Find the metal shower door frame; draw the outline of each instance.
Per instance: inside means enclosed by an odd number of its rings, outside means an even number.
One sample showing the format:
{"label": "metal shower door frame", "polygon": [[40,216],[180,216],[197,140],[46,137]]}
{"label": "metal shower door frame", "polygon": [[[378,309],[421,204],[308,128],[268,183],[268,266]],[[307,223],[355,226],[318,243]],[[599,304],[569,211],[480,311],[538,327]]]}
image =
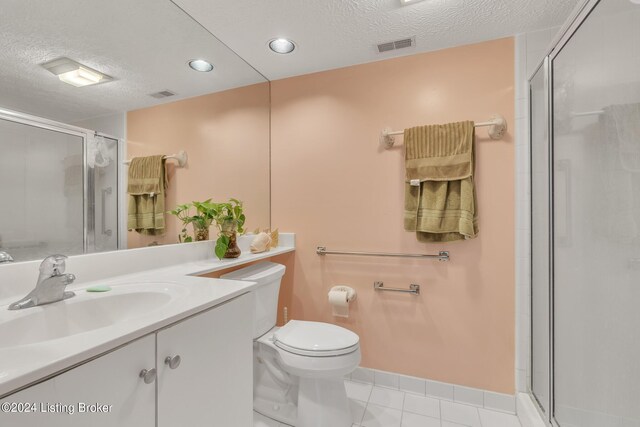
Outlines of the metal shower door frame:
{"label": "metal shower door frame", "polygon": [[[118,178],[117,187],[119,191],[120,183],[120,171],[121,167],[119,162],[122,151],[122,141],[115,137],[95,132],[95,131],[28,114],[0,108],[0,119],[25,125],[79,137],[82,139],[83,177],[83,253],[89,253],[95,251],[95,247],[91,247],[93,240],[89,237],[95,233],[95,221],[90,218],[89,198],[89,169],[87,159],[87,144],[96,136],[100,136],[118,141],[118,150],[117,169],[116,174]],[[117,249],[121,247],[120,224],[121,216],[117,214],[116,239],[118,242]],[[118,213],[120,212],[120,197],[118,197],[117,205]]]}
{"label": "metal shower door frame", "polygon": [[[545,77],[547,102],[545,103],[547,107],[546,115],[549,143],[549,219],[549,353],[549,395],[547,412],[543,411],[533,392],[530,381],[528,385],[528,390],[539,413],[547,425],[553,427],[562,427],[555,418],[555,392],[554,388],[555,370],[555,353],[554,314],[555,310],[554,291],[555,282],[554,245],[555,240],[554,201],[554,185],[555,181],[554,164],[554,151],[555,141],[553,125],[554,109],[554,85],[553,64],[555,59],[594,10],[604,0],[584,0],[574,11],[573,15],[561,29],[541,62],[528,77],[528,86],[530,91],[532,79],[543,66],[545,70]],[[531,376],[533,345],[533,334],[531,334],[530,358],[528,369]],[[529,113],[529,125],[532,125],[530,108]],[[532,284],[533,269],[530,273],[530,284]],[[531,317],[530,328],[534,325]],[[531,134],[531,127],[529,127],[529,137]],[[532,246],[533,239],[529,242]],[[531,143],[529,139],[530,149],[531,151]],[[530,166],[530,174],[533,172]]]}

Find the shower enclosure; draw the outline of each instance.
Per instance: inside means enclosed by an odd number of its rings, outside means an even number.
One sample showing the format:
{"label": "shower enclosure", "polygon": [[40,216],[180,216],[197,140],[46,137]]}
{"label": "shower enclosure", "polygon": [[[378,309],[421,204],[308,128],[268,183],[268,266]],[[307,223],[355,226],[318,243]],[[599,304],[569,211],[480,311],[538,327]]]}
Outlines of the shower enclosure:
{"label": "shower enclosure", "polygon": [[8,252],[15,261],[39,259],[54,253],[70,255],[118,249],[118,159],[121,145],[117,139],[88,130],[6,110],[0,110],[0,251]]}
{"label": "shower enclosure", "polygon": [[640,3],[628,0],[586,1],[544,61],[530,79],[531,206],[531,343],[530,390],[543,417],[550,425],[564,427],[640,427]]}

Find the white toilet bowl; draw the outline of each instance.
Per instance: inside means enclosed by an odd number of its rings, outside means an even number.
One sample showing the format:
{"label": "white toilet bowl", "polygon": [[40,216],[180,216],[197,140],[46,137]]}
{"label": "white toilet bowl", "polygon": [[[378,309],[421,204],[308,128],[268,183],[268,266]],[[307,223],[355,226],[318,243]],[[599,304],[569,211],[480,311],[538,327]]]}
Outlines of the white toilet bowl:
{"label": "white toilet bowl", "polygon": [[220,276],[225,279],[251,281],[257,284],[255,289],[254,356],[254,410],[267,417],[297,427],[348,427],[352,425],[349,405],[344,384],[344,376],[355,370],[361,359],[358,335],[344,328],[327,323],[292,320],[280,328],[275,327],[280,282],[285,270],[283,265],[267,262],[263,262]]}
{"label": "white toilet bowl", "polygon": [[281,390],[285,390],[291,387],[298,394],[290,397],[290,401],[296,408],[294,415],[282,410],[282,405],[264,405],[271,400],[266,394],[270,394],[273,398],[275,393],[257,393],[256,410],[266,416],[299,427],[351,427],[352,421],[344,384],[344,376],[354,370],[359,365],[361,357],[358,336],[352,332],[334,325],[316,322],[292,321],[281,328],[275,328],[257,340],[257,357],[265,364],[272,363],[269,367],[271,378],[275,377],[286,384]]}

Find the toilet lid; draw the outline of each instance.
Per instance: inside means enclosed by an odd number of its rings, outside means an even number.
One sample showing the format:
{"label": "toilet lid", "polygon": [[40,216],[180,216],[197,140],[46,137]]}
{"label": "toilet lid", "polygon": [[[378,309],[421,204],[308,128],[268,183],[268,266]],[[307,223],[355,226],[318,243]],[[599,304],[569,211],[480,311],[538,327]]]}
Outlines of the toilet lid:
{"label": "toilet lid", "polygon": [[292,320],[284,326],[274,333],[274,344],[284,350],[297,354],[315,356],[335,356],[350,353],[356,350],[359,344],[359,339],[358,335],[344,328],[334,325],[320,322],[302,321]]}

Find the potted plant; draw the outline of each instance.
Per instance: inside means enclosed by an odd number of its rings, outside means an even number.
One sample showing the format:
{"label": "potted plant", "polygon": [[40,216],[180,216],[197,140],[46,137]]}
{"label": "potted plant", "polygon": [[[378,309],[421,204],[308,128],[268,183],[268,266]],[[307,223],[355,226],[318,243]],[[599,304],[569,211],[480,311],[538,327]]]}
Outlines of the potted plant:
{"label": "potted plant", "polygon": [[[237,244],[237,235],[244,233],[245,216],[243,212],[243,203],[236,199],[231,198],[228,202],[218,203],[213,202],[209,199],[202,202],[194,202],[177,206],[174,210],[169,212],[182,221],[183,225],[179,238],[180,243],[192,242],[193,238],[187,233],[187,225],[192,224],[196,241],[209,240],[209,228],[214,221],[219,231],[214,252],[218,258],[236,258],[240,256],[241,251]],[[196,210],[195,215],[190,214],[192,207]]]}
{"label": "potted plant", "polygon": [[243,234],[244,230],[245,216],[243,212],[243,205],[241,201],[231,198],[228,202],[222,203],[213,203],[212,208],[213,218],[219,230],[219,233],[215,248],[215,254],[219,259],[226,258],[236,258],[240,256],[241,251],[237,244],[237,237],[238,233]]}
{"label": "potted plant", "polygon": [[[211,203],[211,198],[203,202],[195,202],[179,205],[169,213],[175,216],[182,221],[183,227],[179,236],[179,243],[193,242],[193,238],[188,234],[187,229],[188,224],[192,225],[195,238],[195,241],[209,240],[209,229],[213,220],[215,211],[213,210],[214,204]],[[195,214],[191,215],[192,207],[196,210]]]}

